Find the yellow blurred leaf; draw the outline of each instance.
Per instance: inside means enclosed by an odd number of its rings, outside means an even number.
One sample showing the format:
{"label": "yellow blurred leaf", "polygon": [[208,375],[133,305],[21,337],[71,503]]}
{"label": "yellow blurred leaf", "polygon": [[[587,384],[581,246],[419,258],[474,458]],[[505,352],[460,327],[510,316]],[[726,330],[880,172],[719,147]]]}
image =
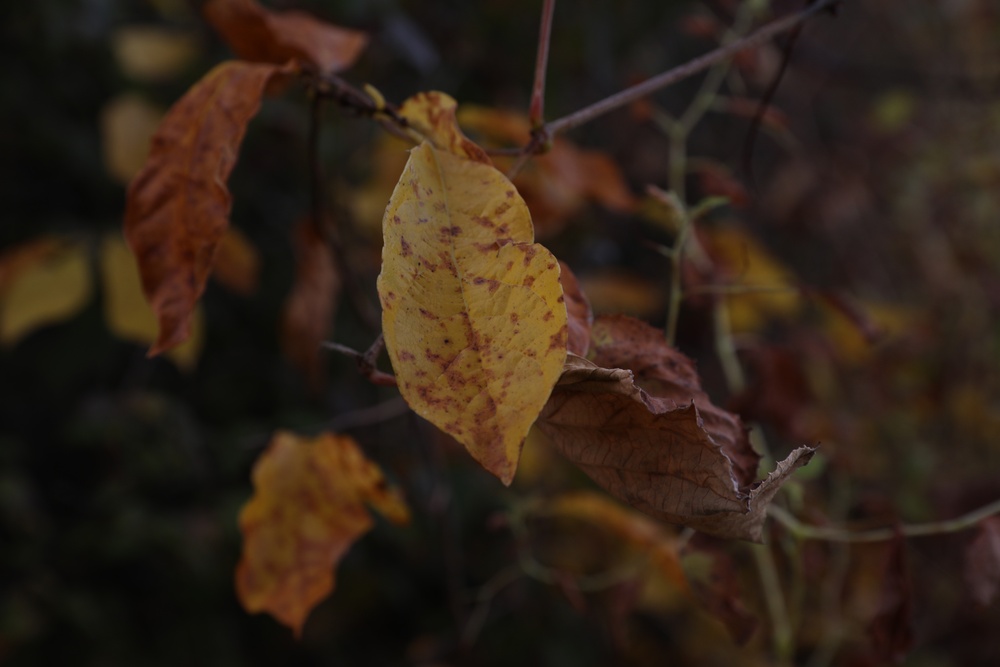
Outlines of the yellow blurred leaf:
{"label": "yellow blurred leaf", "polygon": [[766,248],[746,232],[734,226],[708,228],[702,229],[703,239],[713,259],[730,279],[729,286],[746,290],[725,296],[732,328],[736,333],[759,331],[771,318],[792,316],[800,311],[804,299],[799,291],[799,284],[793,272],[774,258]]}
{"label": "yellow blurred leaf", "polygon": [[386,345],[403,397],[416,412],[461,442],[478,462],[508,485],[513,478],[523,441],[560,374],[567,352],[567,314],[557,261],[548,250],[534,242],[529,211],[511,183],[493,167],[443,152],[425,142],[413,150],[386,210],[383,225],[383,264],[378,283]]}
{"label": "yellow blurred leaf", "polygon": [[[119,338],[145,345],[151,344],[158,337],[158,321],[143,294],[136,260],[122,238],[116,235],[108,235],[102,241],[100,261],[105,322],[111,332]],[[194,367],[200,354],[204,337],[203,315],[200,306],[194,312],[191,337],[165,354],[181,369],[189,371]]]}
{"label": "yellow blurred leaf", "polygon": [[127,184],[140,170],[148,157],[151,139],[164,116],[164,110],[150,103],[141,95],[126,93],[118,96],[107,102],[101,112],[101,135],[105,166],[112,177],[120,183]]}
{"label": "yellow blurred leaf", "polygon": [[586,295],[595,313],[621,313],[643,318],[648,318],[666,309],[667,297],[659,286],[640,276],[615,269],[584,275],[579,278],[583,291]]}
{"label": "yellow blurred leaf", "polygon": [[233,227],[228,227],[223,235],[216,250],[213,262],[212,277],[229,290],[243,296],[251,295],[257,290],[260,265],[259,253],[256,248],[243,234]]}
{"label": "yellow blurred leaf", "polygon": [[0,263],[10,266],[5,276],[0,294],[0,343],[10,347],[38,328],[69,319],[86,306],[92,295],[92,282],[86,247],[80,243],[56,244],[43,240],[39,246],[37,242],[28,245],[19,252],[5,254]]}
{"label": "yellow blurred leaf", "polygon": [[194,35],[156,26],[127,26],[117,29],[113,36],[113,49],[117,60],[123,72],[128,76],[139,81],[154,82],[166,80],[178,74],[191,63],[198,54],[199,45]]}
{"label": "yellow blurred leaf", "polygon": [[663,525],[638,512],[625,507],[607,497],[593,492],[582,491],[559,496],[544,504],[544,515],[565,518],[571,518],[598,524],[615,535],[635,551],[647,558],[650,566],[668,581],[681,590],[687,590],[687,581],[680,561],[678,541],[675,534],[667,531]]}
{"label": "yellow blurred leaf", "polygon": [[242,555],[236,571],[236,587],[241,604],[250,612],[266,611],[300,635],[305,621],[312,608],[333,590],[335,566],[354,542],[372,528],[373,520],[364,505],[370,505],[391,521],[402,524],[409,521],[409,510],[400,493],[387,487],[381,470],[364,456],[352,438],[331,433],[309,438],[286,432],[277,432],[255,465],[253,473],[254,495],[240,513],[239,522],[244,539]]}

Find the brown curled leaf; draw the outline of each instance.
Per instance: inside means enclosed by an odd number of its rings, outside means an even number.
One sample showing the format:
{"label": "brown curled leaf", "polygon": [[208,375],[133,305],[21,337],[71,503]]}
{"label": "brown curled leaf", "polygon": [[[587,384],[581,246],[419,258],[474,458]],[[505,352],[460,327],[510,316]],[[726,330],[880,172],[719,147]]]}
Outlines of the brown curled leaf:
{"label": "brown curled leaf", "polygon": [[196,304],[204,290],[220,240],[228,228],[231,197],[226,185],[248,125],[257,112],[269,83],[294,72],[294,68],[229,61],[211,70],[171,108],[153,138],[150,157],[128,189],[124,226],[126,239],[139,264],[144,293],[159,320],[160,334],[148,355],[153,356],[182,343],[190,336],[191,318]]}
{"label": "brown curled leaf", "polygon": [[695,402],[679,405],[669,398],[654,397],[636,385],[631,370],[602,368],[570,353],[564,372],[538,419],[538,427],[549,436],[559,450],[611,494],[642,511],[672,523],[681,524],[718,537],[760,541],[768,503],[789,474],[809,461],[814,450],[806,446],[795,449],[766,479],[750,487],[739,484],[732,463],[721,446],[707,432]]}

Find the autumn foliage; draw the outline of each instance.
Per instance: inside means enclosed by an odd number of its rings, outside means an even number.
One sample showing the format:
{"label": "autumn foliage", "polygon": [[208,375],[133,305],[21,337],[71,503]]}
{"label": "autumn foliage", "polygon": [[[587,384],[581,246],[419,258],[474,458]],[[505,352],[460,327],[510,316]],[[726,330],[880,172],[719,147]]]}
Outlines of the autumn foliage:
{"label": "autumn foliage", "polygon": [[[159,117],[140,165],[127,155],[119,160],[129,175],[122,237],[107,232],[93,248],[73,238],[44,237],[0,254],[0,342],[11,345],[89,304],[96,274],[107,329],[188,370],[195,366],[206,330],[203,302],[213,280],[235,299],[256,299],[266,267],[241,229],[230,184],[257,117],[278,97],[285,115],[307,118],[307,194],[278,234],[290,247],[292,268],[273,323],[274,346],[296,373],[311,401],[348,402],[356,410],[304,425],[291,410],[287,425],[256,439],[250,496],[238,514],[242,551],[234,569],[235,595],[248,613],[266,612],[300,640],[335,616],[322,606],[362,561],[344,563],[372,532],[400,548],[396,575],[403,578],[428,531],[442,531],[454,632],[448,647],[413,645],[413,664],[457,660],[480,641],[509,586],[523,578],[555,589],[581,617],[597,614],[620,655],[644,655],[631,638],[666,619],[697,629],[698,643],[721,641],[748,664],[792,664],[807,649],[817,664],[882,664],[903,659],[916,643],[910,539],[972,531],[959,556],[968,598],[986,609],[1000,597],[1000,543],[996,500],[975,511],[964,495],[922,523],[908,523],[877,499],[870,469],[900,473],[899,452],[878,454],[851,447],[890,435],[917,438],[932,406],[918,401],[893,414],[890,399],[922,382],[906,363],[930,349],[940,321],[912,309],[853,297],[837,286],[807,284],[803,267],[780,257],[744,218],[798,220],[798,211],[815,206],[834,228],[847,208],[865,206],[861,183],[835,182],[841,200],[826,203],[823,173],[767,154],[777,175],[761,192],[750,173],[712,159],[692,157],[694,129],[709,110],[748,127],[748,159],[761,135],[792,151],[794,118],[772,104],[766,83],[784,74],[772,61],[792,56],[766,40],[718,57],[684,111],[676,115],[647,96],[617,103],[618,138],[653,128],[664,143],[657,150],[633,147],[637,164],[667,162],[660,183],[639,182],[618,154],[572,143],[562,132],[586,121],[535,121],[518,111],[461,103],[441,90],[416,90],[397,105],[373,85],[348,82],[374,39],[366,30],[337,26],[304,11],[270,9],[252,0],[208,0],[201,14],[235,58],[213,66]],[[447,508],[463,482],[503,500],[475,517],[476,526],[505,533],[505,570],[475,574],[476,593],[469,596]],[[705,12],[690,12],[678,25],[687,38],[726,48],[739,36],[772,25],[754,2],[723,2],[727,22]],[[321,137],[334,112],[365,126],[367,177],[352,184],[329,175]],[[974,436],[992,437],[1000,423],[971,385],[948,406],[961,424],[990,423]],[[856,470],[870,486],[852,516],[834,502]],[[797,38],[804,22],[840,3],[824,1],[791,12],[779,32]],[[391,442],[349,433],[404,415],[408,424]],[[600,267],[608,248],[588,236],[622,237],[617,273]],[[866,404],[890,412],[884,423],[855,417]],[[658,267],[656,279],[639,278],[628,262]],[[453,462],[468,482],[445,481],[444,461]],[[329,394],[331,360],[340,364],[342,382]],[[545,100],[534,97],[532,119]],[[928,241],[916,255],[936,252]],[[365,340],[358,351],[343,340]]]}

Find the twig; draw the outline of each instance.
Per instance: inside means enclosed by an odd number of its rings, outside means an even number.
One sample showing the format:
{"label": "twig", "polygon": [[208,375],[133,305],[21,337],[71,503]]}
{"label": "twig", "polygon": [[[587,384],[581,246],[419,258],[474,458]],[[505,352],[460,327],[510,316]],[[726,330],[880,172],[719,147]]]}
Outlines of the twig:
{"label": "twig", "polygon": [[384,402],[368,407],[341,414],[331,420],[329,424],[330,430],[340,432],[352,429],[381,423],[406,414],[411,409],[402,397],[397,396]]}
{"label": "twig", "polygon": [[546,73],[551,37],[552,19],[554,11],[555,0],[543,0],[541,20],[535,69],[535,75],[529,111],[529,119],[533,128],[540,127],[544,122],[544,102]]}
{"label": "twig", "polygon": [[786,510],[776,505],[769,506],[767,514],[780,523],[794,536],[803,540],[819,540],[833,542],[867,543],[891,540],[898,535],[905,537],[921,537],[959,532],[973,528],[983,520],[1000,513],[1000,499],[954,519],[918,524],[904,524],[895,528],[884,528],[865,531],[856,531],[846,528],[813,526],[803,523]]}
{"label": "twig", "polygon": [[359,372],[375,385],[384,386],[398,386],[394,375],[380,371],[377,367],[377,359],[384,346],[384,335],[380,333],[369,349],[362,353],[351,348],[334,342],[323,342],[323,347],[340,353],[353,359],[357,365]]}
{"label": "twig", "polygon": [[314,88],[311,95],[310,116],[308,131],[308,158],[310,178],[311,223],[318,237],[323,240],[329,251],[348,300],[363,324],[373,330],[379,329],[379,318],[358,284],[348,263],[347,255],[341,243],[337,229],[327,229],[324,200],[322,163],[320,149],[323,105],[325,98],[319,88]]}
{"label": "twig", "polygon": [[779,664],[790,664],[791,659],[794,652],[794,635],[776,566],[770,544],[758,544],[751,546],[757,567],[765,602],[772,625],[774,648]]}
{"label": "twig", "polygon": [[497,573],[481,587],[476,597],[476,606],[469,615],[461,634],[461,642],[463,646],[472,646],[480,634],[489,614],[494,598],[505,588],[526,575],[518,564],[511,564]]}
{"label": "twig", "polygon": [[797,13],[769,23],[750,35],[718,48],[704,55],[568,115],[543,125],[544,134],[550,137],[558,133],[577,127],[598,117],[693,75],[729,58],[739,52],[763,43],[775,36],[791,29],[819,12],[832,8],[842,0],[821,0]]}

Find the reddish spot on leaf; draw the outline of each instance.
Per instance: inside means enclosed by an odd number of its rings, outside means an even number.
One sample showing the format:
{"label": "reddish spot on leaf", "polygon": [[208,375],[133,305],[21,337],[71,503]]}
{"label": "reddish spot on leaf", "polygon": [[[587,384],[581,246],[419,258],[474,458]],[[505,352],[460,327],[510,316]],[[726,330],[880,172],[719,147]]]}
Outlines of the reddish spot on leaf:
{"label": "reddish spot on leaf", "polygon": [[293,73],[294,69],[230,61],[214,68],[172,107],[154,136],[148,162],[129,186],[124,224],[126,238],[138,261],[145,294],[159,320],[160,336],[148,353],[152,356],[176,346],[189,337],[193,310],[205,287],[219,241],[227,230],[231,199],[226,185],[249,121],[258,112],[266,86],[276,78]]}

